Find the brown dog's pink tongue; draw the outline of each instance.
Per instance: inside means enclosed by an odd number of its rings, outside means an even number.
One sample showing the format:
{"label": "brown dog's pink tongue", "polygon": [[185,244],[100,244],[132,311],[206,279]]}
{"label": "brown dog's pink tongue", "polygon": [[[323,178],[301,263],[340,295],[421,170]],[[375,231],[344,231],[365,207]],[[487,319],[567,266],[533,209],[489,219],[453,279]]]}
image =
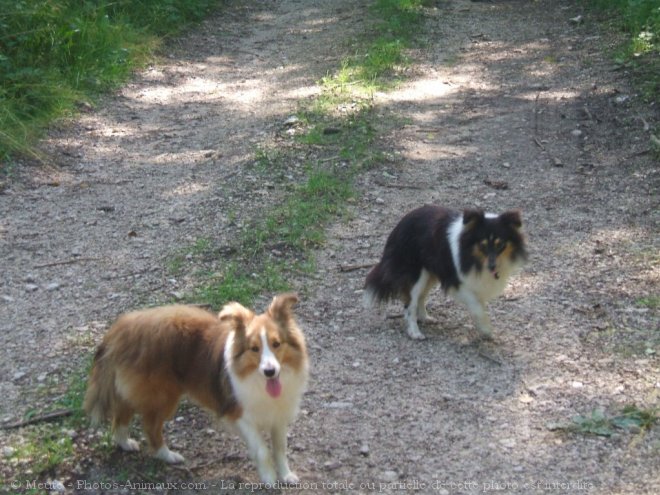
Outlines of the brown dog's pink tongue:
{"label": "brown dog's pink tongue", "polygon": [[267,380],[266,390],[271,397],[276,398],[280,395],[282,388],[281,381],[280,383],[279,377],[275,378],[271,378]]}

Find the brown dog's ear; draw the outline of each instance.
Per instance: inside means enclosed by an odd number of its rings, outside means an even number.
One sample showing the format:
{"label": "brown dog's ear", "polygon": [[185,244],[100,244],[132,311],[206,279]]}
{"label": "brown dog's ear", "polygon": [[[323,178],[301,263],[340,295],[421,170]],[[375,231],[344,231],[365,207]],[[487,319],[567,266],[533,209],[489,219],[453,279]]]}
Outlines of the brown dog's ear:
{"label": "brown dog's ear", "polygon": [[511,210],[503,213],[499,216],[500,220],[504,223],[512,226],[519,230],[522,226],[521,213],[519,210]]}
{"label": "brown dog's ear", "polygon": [[276,321],[285,325],[292,319],[293,315],[292,308],[299,300],[297,294],[293,293],[284,293],[274,297],[267,311],[268,314]]}
{"label": "brown dog's ear", "polygon": [[237,334],[244,334],[249,321],[254,317],[254,313],[237,302],[231,302],[224,306],[218,315],[219,319],[223,322],[229,323],[233,327]]}
{"label": "brown dog's ear", "polygon": [[466,209],[463,213],[463,223],[466,230],[472,229],[482,221],[484,220],[484,215],[485,215],[483,210],[473,209]]}

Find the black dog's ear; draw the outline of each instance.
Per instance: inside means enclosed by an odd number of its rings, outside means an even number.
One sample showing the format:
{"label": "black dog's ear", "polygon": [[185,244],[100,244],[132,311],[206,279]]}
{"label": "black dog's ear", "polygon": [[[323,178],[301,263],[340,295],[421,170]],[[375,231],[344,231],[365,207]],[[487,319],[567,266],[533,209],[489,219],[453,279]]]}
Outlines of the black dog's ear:
{"label": "black dog's ear", "polygon": [[504,223],[512,226],[519,230],[522,226],[521,213],[519,210],[511,210],[503,213],[499,216],[500,220]]}
{"label": "black dog's ear", "polygon": [[484,215],[485,215],[483,210],[473,209],[466,209],[463,213],[463,222],[465,229],[469,229],[473,228],[484,220]]}

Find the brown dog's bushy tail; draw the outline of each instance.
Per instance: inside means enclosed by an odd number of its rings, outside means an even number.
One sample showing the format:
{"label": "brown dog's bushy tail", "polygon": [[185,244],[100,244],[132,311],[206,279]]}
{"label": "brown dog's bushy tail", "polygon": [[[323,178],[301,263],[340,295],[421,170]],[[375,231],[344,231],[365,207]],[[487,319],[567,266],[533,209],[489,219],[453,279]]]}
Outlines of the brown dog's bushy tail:
{"label": "brown dog's bushy tail", "polygon": [[108,361],[107,350],[105,345],[101,344],[96,352],[93,365],[83,406],[85,411],[91,419],[93,425],[97,425],[108,419],[111,415],[116,400],[115,377],[114,369]]}

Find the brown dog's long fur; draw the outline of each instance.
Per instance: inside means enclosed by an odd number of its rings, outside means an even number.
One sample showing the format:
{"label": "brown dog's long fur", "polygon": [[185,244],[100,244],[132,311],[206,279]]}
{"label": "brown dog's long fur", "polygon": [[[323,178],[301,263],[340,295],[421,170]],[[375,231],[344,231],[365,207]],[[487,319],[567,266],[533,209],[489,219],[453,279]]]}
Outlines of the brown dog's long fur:
{"label": "brown dog's long fur", "polygon": [[[83,408],[96,423],[108,419],[112,421],[115,442],[125,450],[138,450],[139,444],[128,437],[128,426],[135,413],[141,415],[148,442],[157,457],[168,462],[181,462],[184,458],[166,447],[162,434],[163,423],[173,415],[183,393],[220,417],[236,425],[256,463],[263,481],[275,481],[275,468],[283,480],[292,482],[298,479],[289,469],[286,457],[286,429],[296,414],[307,379],[308,363],[304,336],[293,318],[292,307],[299,299],[292,293],[276,296],[265,313],[258,315],[237,303],[230,303],[217,315],[192,306],[174,305],[127,313],[118,318],[104,338],[96,353]],[[266,448],[259,432],[260,428],[269,429],[273,437],[275,466],[264,452]]]}
{"label": "brown dog's long fur", "polygon": [[194,401],[220,415],[240,415],[240,407],[233,396],[228,378],[224,370],[223,350],[228,331],[233,328],[232,322],[220,319],[215,315],[196,307],[177,305],[127,313],[119,318],[106,335],[95,356],[95,362],[83,407],[95,423],[111,418],[114,428],[128,424],[135,412],[142,416],[151,448],[158,449],[162,444],[162,425],[174,412],[182,394],[187,393]]}

